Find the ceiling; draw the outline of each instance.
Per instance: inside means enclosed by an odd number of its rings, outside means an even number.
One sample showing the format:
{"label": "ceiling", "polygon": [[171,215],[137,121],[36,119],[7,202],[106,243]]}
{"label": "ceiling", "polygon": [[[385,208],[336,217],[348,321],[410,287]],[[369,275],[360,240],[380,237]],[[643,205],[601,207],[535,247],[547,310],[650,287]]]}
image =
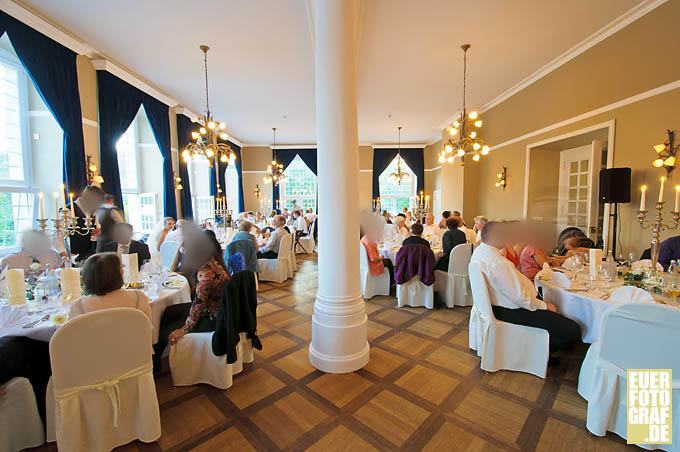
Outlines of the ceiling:
{"label": "ceiling", "polygon": [[[58,0],[22,0],[26,6],[196,112],[204,111],[202,54],[197,46],[204,43],[210,44],[209,61],[211,109],[217,119],[226,121],[232,134],[247,145],[271,143],[271,127],[277,126],[277,144],[306,144],[315,142],[313,49],[306,0],[203,0],[195,3],[182,0]],[[643,0],[485,0],[366,0],[359,50],[359,142],[364,143],[395,143],[398,124],[403,126],[402,142],[427,143],[439,134],[439,126],[460,108],[462,100],[462,53],[459,47],[464,41],[473,44],[468,54],[468,105],[483,106],[642,1]]]}

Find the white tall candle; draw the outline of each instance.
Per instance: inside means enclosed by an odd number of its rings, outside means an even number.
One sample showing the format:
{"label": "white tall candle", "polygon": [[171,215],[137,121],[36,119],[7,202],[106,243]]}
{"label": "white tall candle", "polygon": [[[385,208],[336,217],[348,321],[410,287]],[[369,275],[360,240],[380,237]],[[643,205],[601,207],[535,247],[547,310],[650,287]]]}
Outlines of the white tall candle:
{"label": "white tall candle", "polygon": [[60,190],[62,207],[65,211],[66,208],[65,193],[65,185],[63,184],[61,184],[61,188]]}
{"label": "white tall candle", "polygon": [[641,191],[640,203],[640,207],[639,210],[642,211],[646,212],[647,211],[646,206],[646,195],[647,187],[646,185],[642,185],[640,189]]}
{"label": "white tall candle", "polygon": [[44,207],[43,198],[43,194],[41,191],[38,195],[39,205],[38,204],[39,210],[39,219],[43,219],[45,218]]}
{"label": "white tall candle", "polygon": [[8,302],[12,305],[21,305],[26,303],[26,286],[23,269],[9,269],[6,273],[6,278],[8,293]]}
{"label": "white tall candle", "polygon": [[58,196],[57,192],[53,193],[54,197],[55,207],[55,219],[58,219],[59,217],[58,197]]}
{"label": "white tall candle", "polygon": [[659,194],[658,199],[658,203],[662,203],[663,202],[664,192],[664,187],[666,179],[665,177],[661,177],[660,181],[661,181]]}

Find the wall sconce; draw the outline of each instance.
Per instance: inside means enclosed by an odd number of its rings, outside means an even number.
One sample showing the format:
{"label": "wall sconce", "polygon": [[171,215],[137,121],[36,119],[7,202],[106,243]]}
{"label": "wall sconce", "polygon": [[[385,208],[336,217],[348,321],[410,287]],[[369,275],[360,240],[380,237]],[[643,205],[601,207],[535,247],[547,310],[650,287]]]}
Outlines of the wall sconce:
{"label": "wall sconce", "polygon": [[666,131],[668,138],[664,143],[653,146],[657,154],[657,158],[652,163],[653,167],[658,168],[665,168],[669,178],[671,173],[674,169],[676,164],[676,155],[680,146],[674,144],[674,133],[671,129]]}
{"label": "wall sconce", "polygon": [[507,185],[507,167],[502,167],[502,170],[496,175],[497,177],[497,181],[495,184],[496,187],[500,187],[504,191]]}
{"label": "wall sconce", "polygon": [[102,176],[98,174],[98,168],[96,164],[92,160],[92,156],[89,154],[87,154],[86,159],[88,185],[94,185],[101,184],[105,181]]}
{"label": "wall sconce", "polygon": [[254,190],[253,191],[254,196],[258,199],[260,199],[262,196],[262,191],[259,186],[259,184],[256,184],[256,186]]}
{"label": "wall sconce", "polygon": [[173,174],[175,185],[175,190],[178,191],[182,190],[183,188],[182,181],[181,177],[177,176],[174,172]]}

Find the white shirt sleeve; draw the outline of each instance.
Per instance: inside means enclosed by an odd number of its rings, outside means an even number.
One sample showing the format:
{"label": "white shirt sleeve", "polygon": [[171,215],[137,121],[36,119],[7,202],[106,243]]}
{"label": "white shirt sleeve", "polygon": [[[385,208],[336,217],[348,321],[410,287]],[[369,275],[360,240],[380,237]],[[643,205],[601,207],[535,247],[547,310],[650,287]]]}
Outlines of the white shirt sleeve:
{"label": "white shirt sleeve", "polygon": [[523,308],[531,311],[547,309],[547,305],[542,301],[537,299],[535,291],[532,286],[523,283],[522,278],[526,278],[512,265],[511,261],[507,261],[507,266],[505,262],[499,262],[492,266],[491,271],[496,284],[495,285],[496,290],[502,294],[507,301],[513,303],[519,308]]}

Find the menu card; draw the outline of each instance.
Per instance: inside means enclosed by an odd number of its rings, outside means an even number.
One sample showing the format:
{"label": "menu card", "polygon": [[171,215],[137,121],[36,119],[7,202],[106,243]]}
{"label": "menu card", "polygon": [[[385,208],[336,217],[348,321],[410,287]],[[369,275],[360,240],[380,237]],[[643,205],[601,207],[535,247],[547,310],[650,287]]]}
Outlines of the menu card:
{"label": "menu card", "polygon": [[124,267],[124,282],[130,284],[128,283],[138,282],[140,281],[138,261],[138,256],[135,252],[134,254],[125,254],[121,255],[121,260]]}

